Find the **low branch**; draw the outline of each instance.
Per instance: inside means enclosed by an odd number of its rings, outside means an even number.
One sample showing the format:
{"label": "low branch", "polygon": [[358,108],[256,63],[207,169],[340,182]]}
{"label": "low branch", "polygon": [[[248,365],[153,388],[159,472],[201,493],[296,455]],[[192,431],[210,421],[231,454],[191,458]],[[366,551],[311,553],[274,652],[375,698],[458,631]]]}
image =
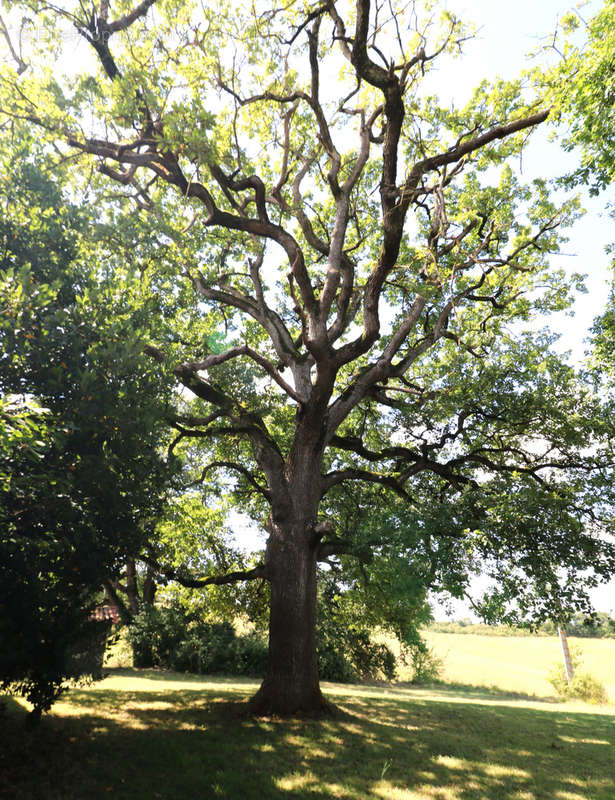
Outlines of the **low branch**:
{"label": "low branch", "polygon": [[116,589],[114,582],[109,579],[105,579],[103,582],[103,586],[110,600],[117,606],[119,615],[121,620],[124,625],[130,625],[133,621],[133,616],[127,606],[123,601]]}
{"label": "low branch", "polygon": [[161,565],[156,559],[144,555],[140,559],[156,570],[159,574],[188,588],[203,588],[212,585],[223,585],[258,579],[269,579],[267,564],[261,564],[249,570],[236,571],[221,575],[202,577],[191,576],[186,570],[178,570],[171,567]]}
{"label": "low branch", "polygon": [[352,543],[341,539],[335,539],[321,542],[317,550],[316,556],[318,561],[327,561],[331,556],[346,555],[350,555],[355,557],[366,564],[369,560],[369,554],[364,550],[358,551]]}

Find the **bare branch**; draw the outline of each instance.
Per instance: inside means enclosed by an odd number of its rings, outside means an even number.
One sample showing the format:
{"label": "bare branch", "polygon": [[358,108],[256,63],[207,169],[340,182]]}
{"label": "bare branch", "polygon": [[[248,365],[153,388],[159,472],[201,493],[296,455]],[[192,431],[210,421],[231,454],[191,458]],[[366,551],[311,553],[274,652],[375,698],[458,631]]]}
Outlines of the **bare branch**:
{"label": "bare branch", "polygon": [[12,56],[17,65],[17,72],[19,76],[27,69],[28,65],[22,58],[20,53],[18,54],[14,47],[7,27],[1,15],[0,16],[0,29],[6,41]]}
{"label": "bare branch", "polygon": [[262,325],[269,335],[278,357],[283,364],[292,367],[296,360],[297,354],[293,340],[288,330],[279,315],[268,307],[265,302],[258,275],[258,264],[254,263],[251,267],[251,274],[257,290],[257,299],[242,294],[236,291],[229,291],[230,287],[225,287],[226,291],[213,288],[206,283],[202,276],[196,276],[187,270],[184,274],[191,280],[194,287],[205,299],[241,310],[251,316]]}
{"label": "bare branch", "polygon": [[271,500],[271,495],[269,491],[260,485],[256,479],[248,469],[242,465],[235,462],[219,460],[210,463],[203,469],[200,478],[188,484],[186,488],[192,487],[201,484],[205,481],[207,474],[212,470],[220,468],[230,469],[240,473],[269,503]]}
{"label": "bare branch", "polygon": [[301,399],[294,390],[282,377],[271,362],[248,346],[242,345],[230,349],[220,354],[215,354],[209,355],[203,360],[199,362],[190,362],[180,365],[182,369],[186,368],[193,372],[204,371],[230,360],[242,356],[247,356],[264,369],[283,390],[293,399],[297,402],[301,404]]}
{"label": "bare branch", "polygon": [[323,497],[332,487],[349,480],[356,480],[380,484],[390,489],[406,501],[410,501],[411,497],[404,489],[402,485],[393,477],[389,475],[384,475],[357,468],[347,468],[345,469],[332,471],[323,476],[323,488],[322,493]]}

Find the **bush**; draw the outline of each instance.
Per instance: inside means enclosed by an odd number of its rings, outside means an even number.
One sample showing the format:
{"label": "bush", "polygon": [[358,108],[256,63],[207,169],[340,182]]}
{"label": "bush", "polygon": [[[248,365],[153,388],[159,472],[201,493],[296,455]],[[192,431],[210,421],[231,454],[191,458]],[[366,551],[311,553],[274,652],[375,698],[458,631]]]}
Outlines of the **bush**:
{"label": "bush", "polygon": [[[159,667],[198,674],[210,674],[219,673],[250,676],[263,676],[267,665],[268,652],[266,643],[258,633],[251,633],[238,636],[228,622],[217,623],[201,622],[178,606],[166,607],[150,607],[137,615],[128,630],[128,637],[133,653],[133,662],[135,667]],[[394,679],[396,670],[395,656],[386,645],[372,642],[368,631],[360,628],[343,626],[328,620],[319,626],[317,650],[320,677],[324,680],[348,683],[366,679]]]}
{"label": "bush", "polygon": [[553,667],[548,676],[548,680],[554,688],[558,696],[564,699],[576,699],[595,704],[605,704],[609,702],[608,696],[604,685],[593,675],[579,670],[581,662],[581,655],[578,647],[572,647],[571,652],[571,659],[575,674],[569,684],[563,665],[558,664]]}
{"label": "bush", "polygon": [[324,680],[347,683],[356,682],[360,680],[381,679],[392,680],[396,673],[396,657],[386,645],[372,642],[368,631],[354,626],[345,627],[330,618],[321,620],[318,631],[317,652],[320,678]]}
{"label": "bush", "polygon": [[604,685],[594,676],[589,673],[576,673],[569,684],[567,681],[564,673],[562,669],[558,675],[551,674],[549,679],[559,696],[565,699],[576,699],[595,704],[605,704],[609,702],[608,696]]}
{"label": "bush", "polygon": [[151,607],[137,615],[127,634],[133,650],[134,665],[138,667],[159,667],[198,674],[223,673],[241,675],[263,675],[267,660],[267,647],[257,634],[237,636],[232,626],[228,622],[217,623],[199,622],[178,607]]}
{"label": "bush", "polygon": [[265,672],[267,666],[268,656],[268,650],[267,645],[261,636],[255,633],[249,633],[251,634],[236,636],[236,654],[235,661],[237,674],[249,676],[262,676]]}
{"label": "bush", "polygon": [[412,683],[417,684],[427,684],[437,682],[441,680],[443,668],[443,660],[435,654],[433,650],[429,648],[421,641],[420,641],[408,647],[404,657],[407,662],[409,661],[413,669]]}
{"label": "bush", "polygon": [[358,677],[357,673],[346,656],[340,649],[339,644],[329,640],[318,644],[317,652],[319,673],[320,679],[342,683],[352,683],[357,681]]}
{"label": "bush", "polygon": [[364,679],[375,679],[383,677],[387,680],[393,680],[396,673],[396,667],[395,656],[385,644],[372,642],[368,631],[349,628],[346,638],[346,644],[351,662],[360,677]]}
{"label": "bush", "polygon": [[171,653],[166,666],[178,671],[192,672],[198,674],[227,673],[235,673],[236,651],[235,643],[236,637],[233,627],[228,623],[201,623],[190,628],[179,642],[175,651]]}
{"label": "bush", "polygon": [[563,668],[556,668],[549,675],[549,680],[559,697],[563,699],[576,699],[595,704],[607,704],[609,700],[605,687],[597,678],[589,673],[581,672],[576,673],[569,684]]}
{"label": "bush", "polygon": [[169,666],[182,641],[186,637],[188,622],[182,611],[175,608],[160,608],[152,606],[140,612],[130,626],[128,634],[133,653],[133,662],[135,667]]}
{"label": "bush", "polygon": [[[0,653],[0,692],[23,696],[33,707],[30,718],[32,722],[38,721],[43,713],[47,711],[72,684],[86,684],[103,677],[102,662],[109,626],[107,622],[97,622],[87,619],[71,630],[69,625],[64,625],[59,612],[56,619],[49,621],[49,625],[30,631],[23,631],[21,637],[23,650]],[[67,617],[71,617],[71,610],[67,609]],[[58,634],[64,629],[64,637]],[[43,638],[46,632],[49,639]]]}

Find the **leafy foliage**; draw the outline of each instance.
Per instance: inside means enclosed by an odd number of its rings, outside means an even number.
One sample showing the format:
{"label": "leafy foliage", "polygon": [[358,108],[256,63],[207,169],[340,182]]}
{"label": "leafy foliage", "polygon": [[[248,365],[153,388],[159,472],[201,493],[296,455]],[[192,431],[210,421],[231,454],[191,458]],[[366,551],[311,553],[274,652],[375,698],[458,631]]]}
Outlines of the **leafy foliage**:
{"label": "leafy foliage", "polygon": [[557,42],[561,59],[552,70],[542,77],[550,91],[551,99],[555,101],[555,110],[567,125],[567,132],[562,139],[563,146],[568,150],[578,149],[581,154],[581,163],[567,179],[570,184],[589,186],[592,193],[596,194],[612,183],[615,176],[615,138],[610,120],[615,90],[615,73],[612,56],[615,45],[615,7],[612,0],[606,0],[601,10],[586,23],[578,13],[570,12],[563,17],[560,36]]}
{"label": "leafy foliage", "polygon": [[571,659],[574,670],[574,677],[568,682],[564,667],[560,664],[553,667],[549,674],[548,679],[558,695],[566,699],[578,699],[589,703],[604,704],[610,702],[604,686],[595,676],[581,670],[581,659],[579,649],[571,648]]}
{"label": "leafy foliage", "polygon": [[129,638],[133,650],[135,666],[154,666],[200,674],[211,674],[218,673],[259,676],[264,673],[267,660],[267,649],[262,637],[257,634],[236,635],[232,625],[227,622],[209,623],[188,614],[178,607],[158,607],[154,606],[139,613],[129,628]]}
{"label": "leafy foliage", "polygon": [[65,679],[94,674],[101,669],[74,654],[96,638],[100,625],[89,621],[90,611],[99,597],[103,579],[117,572],[125,556],[140,550],[145,536],[150,535],[174,469],[161,455],[168,384],[160,381],[141,352],[148,308],[139,298],[139,288],[128,273],[109,275],[111,254],[83,234],[93,220],[64,200],[60,186],[27,160],[9,164],[9,153],[3,148],[3,201],[8,209],[0,224],[3,247],[0,263],[0,390],[2,394],[2,430],[0,462],[0,590],[3,651],[0,660],[0,679],[4,687],[24,693],[38,712],[47,709],[62,689]]}
{"label": "leafy foliage", "polygon": [[[49,425],[44,412],[33,404],[14,406],[2,400],[0,439],[0,473],[2,477],[0,517],[3,533],[0,541],[0,633],[4,644],[0,653],[0,681],[3,688],[19,692],[33,704],[36,716],[48,709],[63,689],[65,680],[84,674],[71,655],[94,635],[92,630],[97,624],[88,622],[88,607],[92,601],[95,587],[79,574],[80,564],[64,533],[73,520],[72,508],[61,495],[54,504],[49,502],[48,477],[45,460],[49,446]],[[46,524],[43,531],[20,524],[25,503],[44,510]],[[66,488],[66,482],[62,482],[58,489]]]}

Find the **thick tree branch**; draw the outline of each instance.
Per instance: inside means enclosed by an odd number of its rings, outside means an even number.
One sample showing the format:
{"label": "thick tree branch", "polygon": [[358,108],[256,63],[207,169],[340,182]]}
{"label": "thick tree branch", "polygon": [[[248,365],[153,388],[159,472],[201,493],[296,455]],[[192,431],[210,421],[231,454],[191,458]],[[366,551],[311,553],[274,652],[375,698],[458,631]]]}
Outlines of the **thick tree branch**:
{"label": "thick tree branch", "polygon": [[331,471],[322,477],[322,496],[324,496],[331,488],[349,480],[353,480],[364,481],[368,483],[375,483],[389,488],[405,501],[410,501],[411,497],[405,490],[400,482],[390,475],[385,475],[358,468],[346,468],[344,469]]}
{"label": "thick tree branch", "polygon": [[495,126],[481,134],[464,142],[460,142],[446,152],[421,160],[414,165],[400,190],[400,204],[405,214],[405,212],[414,196],[420,180],[425,173],[459,161],[466,156],[480,149],[493,142],[507,137],[522,130],[533,127],[545,121],[550,113],[548,109],[525,117]]}
{"label": "thick tree branch", "polygon": [[268,375],[293,399],[300,404],[301,399],[293,389],[282,377],[271,362],[248,346],[242,345],[230,349],[222,353],[209,355],[200,362],[188,362],[180,366],[178,369],[187,369],[193,372],[206,371],[218,365],[242,356],[246,356],[263,368]]}
{"label": "thick tree branch", "polygon": [[[266,305],[262,292],[262,288],[257,288],[257,299],[247,296],[225,286],[225,290],[215,289],[209,285],[201,275],[195,275],[187,270],[184,274],[190,279],[195,289],[207,300],[240,310],[255,319],[268,333],[277,355],[282,364],[292,367],[296,365],[298,355],[292,337],[280,316]],[[250,267],[254,285],[260,287],[260,279],[258,275],[258,264]]]}
{"label": "thick tree branch", "polygon": [[354,543],[341,539],[337,538],[330,540],[322,541],[319,545],[317,551],[317,560],[321,562],[326,561],[333,556],[346,555],[350,555],[365,563],[369,562],[370,556],[363,547],[360,551]]}
{"label": "thick tree branch", "polygon": [[108,24],[107,28],[110,33],[113,33],[126,30],[131,25],[139,18],[145,16],[150,7],[157,1],[155,0],[144,0],[131,11],[120,18]]}
{"label": "thick tree branch", "polygon": [[262,564],[249,570],[234,571],[223,575],[200,577],[192,575],[187,571],[160,564],[157,560],[150,556],[140,556],[141,560],[149,565],[166,578],[188,588],[203,588],[213,585],[223,585],[259,579],[269,579],[267,564]]}

